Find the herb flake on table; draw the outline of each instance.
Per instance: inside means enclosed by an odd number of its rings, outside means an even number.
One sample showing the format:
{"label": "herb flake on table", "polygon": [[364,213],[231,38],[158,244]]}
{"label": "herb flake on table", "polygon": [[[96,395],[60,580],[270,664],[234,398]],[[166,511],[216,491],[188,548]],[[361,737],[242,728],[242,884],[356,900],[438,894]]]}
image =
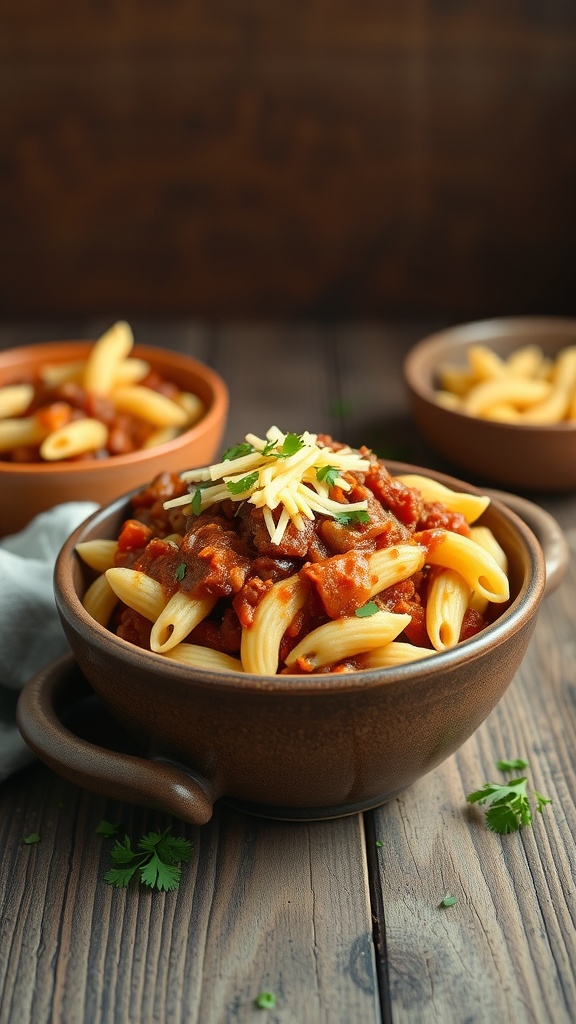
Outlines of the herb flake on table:
{"label": "herb flake on table", "polygon": [[34,845],[41,841],[41,836],[37,833],[31,833],[22,839],[25,845]]}
{"label": "herb flake on table", "polygon": [[255,1002],[256,1007],[260,1009],[270,1009],[276,1006],[276,998],[273,992],[267,991],[263,991],[256,997]]}
{"label": "herb flake on table", "polygon": [[108,822],[107,820],[102,819],[96,828],[95,833],[104,837],[107,838],[117,835],[120,829],[120,824]]}
{"label": "herb flake on table", "polygon": [[440,907],[450,907],[456,904],[458,900],[458,897],[447,892],[442,899],[439,904]]}

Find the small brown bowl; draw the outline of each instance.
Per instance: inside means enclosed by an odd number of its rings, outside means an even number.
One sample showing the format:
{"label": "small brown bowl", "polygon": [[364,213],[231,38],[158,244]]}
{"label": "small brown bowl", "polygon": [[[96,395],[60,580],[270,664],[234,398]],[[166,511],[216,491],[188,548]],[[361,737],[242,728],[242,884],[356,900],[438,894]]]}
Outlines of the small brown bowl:
{"label": "small brown bowl", "polygon": [[[68,661],[52,664],[29,683],[19,698],[17,720],[26,742],[45,763],[69,780],[110,797],[158,807],[196,825],[208,821],[217,798],[257,814],[284,819],[318,819],[349,814],[381,804],[441,763],[474,732],[504,694],[526,651],[544,592],[559,584],[568,559],[563,533],[549,514],[527,500],[495,493],[482,521],[491,527],[508,555],[512,599],[497,621],[458,647],[400,667],[341,674],[266,677],[237,673],[213,673],[190,668],[129,644],[91,619],[80,602],[88,580],[74,546],[89,539],[112,538],[129,511],[129,495],[93,515],[70,536],[58,558],[54,575],[57,607],[79,669],[114,717],[146,753],[144,757],[104,748],[74,734],[61,721],[62,712],[84,691]],[[473,488],[443,475],[389,462],[391,473],[421,472],[456,489],[479,493]],[[509,506],[517,507],[541,539],[526,524]]]}
{"label": "small brown bowl", "polygon": [[475,479],[496,483],[512,490],[539,492],[566,492],[576,489],[576,422],[566,422],[550,425],[525,425],[487,420],[449,409],[438,403],[435,396],[439,368],[447,363],[466,365],[466,350],[472,345],[486,345],[504,358],[524,344],[537,344],[547,356],[554,357],[565,347],[576,344],[576,319],[548,317],[512,317],[473,322],[446,329],[424,338],[410,350],[404,364],[404,373],[414,418],[425,440],[451,464],[474,475]]}
{"label": "small brown bowl", "polygon": [[[63,502],[88,501],[106,504],[127,491],[143,485],[163,470],[176,472],[211,462],[219,446],[226,424],[229,399],[226,384],[211,368],[190,357],[170,350],[135,345],[131,355],[145,360],[165,378],[200,397],[207,411],[196,424],[168,443],[107,459],[46,463],[13,463],[0,459],[0,537],[19,531],[37,514]],[[0,385],[18,382],[44,365],[79,360],[87,356],[93,344],[90,340],[89,341],[49,342],[7,350],[0,353]]]}

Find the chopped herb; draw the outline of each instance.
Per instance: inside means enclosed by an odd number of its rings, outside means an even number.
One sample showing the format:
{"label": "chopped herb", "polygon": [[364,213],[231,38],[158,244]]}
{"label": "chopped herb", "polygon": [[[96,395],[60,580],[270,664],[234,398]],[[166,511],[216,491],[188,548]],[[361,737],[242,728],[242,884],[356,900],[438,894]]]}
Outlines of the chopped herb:
{"label": "chopped herb", "polygon": [[[489,830],[502,834],[506,834],[516,831],[532,822],[532,814],[527,792],[527,777],[520,777],[511,780],[507,786],[494,783],[485,783],[481,789],[470,794],[466,798],[468,802],[489,806],[486,815],[486,823]],[[541,811],[544,805],[552,800],[536,793],[537,805],[537,810]]]}
{"label": "chopped herb", "polygon": [[230,493],[235,494],[240,494],[249,490],[257,483],[259,476],[258,470],[252,473],[235,482],[231,481],[227,481],[226,486]]}
{"label": "chopped herb", "polygon": [[256,997],[255,1002],[256,1007],[260,1009],[272,1009],[276,1004],[276,998],[273,992],[263,991]]}
{"label": "chopped herb", "polygon": [[458,897],[450,894],[447,892],[438,905],[441,907],[448,907],[452,906],[457,903]]}
{"label": "chopped herb", "polygon": [[332,466],[327,465],[321,467],[316,470],[316,476],[318,481],[324,480],[329,487],[335,486],[335,482],[339,475],[339,470]]}
{"label": "chopped herb", "polygon": [[546,805],[552,802],[551,798],[548,798],[540,794],[538,791],[534,790],[534,795],[536,799],[537,803],[537,812],[542,813],[542,808]]}
{"label": "chopped herb", "polygon": [[382,847],[384,846],[384,842],[380,840],[376,840],[376,844],[375,842],[376,847]]}
{"label": "chopped herb", "polygon": [[341,525],[348,525],[352,523],[368,523],[370,519],[368,512],[362,509],[360,510],[356,510],[334,514],[334,519]]}
{"label": "chopped herb", "polygon": [[276,444],[276,440],[268,440],[265,445],[261,452],[262,456],[266,456],[272,454],[274,450]]}
{"label": "chopped herb", "polygon": [[303,448],[304,446],[301,436],[294,433],[287,433],[284,440],[281,448],[279,451],[279,457],[287,458],[295,454]]}
{"label": "chopped herb", "polygon": [[186,573],[187,567],[185,562],[180,562],[175,571],[175,577],[176,581],[180,582],[183,580]]}
{"label": "chopped herb", "polygon": [[249,443],[241,443],[237,445],[232,446],[225,451],[222,456],[222,461],[234,460],[255,452],[253,445]]}
{"label": "chopped herb", "polygon": [[137,872],[142,883],[149,887],[164,891],[178,889],[181,873],[180,862],[186,862],[191,859],[194,847],[192,842],[184,838],[171,836],[169,827],[163,833],[152,832],[140,839],[136,852],[132,849],[129,837],[125,835],[122,842],[117,840],[111,852],[112,860],[121,867],[110,869],[104,876],[104,880],[109,884],[118,888],[126,887]]}
{"label": "chopped herb", "polygon": [[202,496],[201,489],[199,486],[195,491],[191,503],[191,510],[194,515],[199,515],[201,511],[202,501]]}
{"label": "chopped herb", "polygon": [[364,605],[360,607],[355,610],[355,615],[358,617],[369,617],[375,614],[379,611],[378,605],[373,601],[369,601]]}
{"label": "chopped herb", "polygon": [[528,762],[520,758],[509,760],[499,760],[496,764],[497,768],[505,772],[518,770],[522,770],[528,767]]}
{"label": "chopped herb", "polygon": [[41,836],[37,833],[31,833],[23,839],[24,844],[29,845],[33,845],[39,843]]}
{"label": "chopped herb", "polygon": [[118,824],[111,823],[105,820],[101,820],[95,831],[99,835],[106,837],[111,837],[116,835],[120,829],[120,825]]}

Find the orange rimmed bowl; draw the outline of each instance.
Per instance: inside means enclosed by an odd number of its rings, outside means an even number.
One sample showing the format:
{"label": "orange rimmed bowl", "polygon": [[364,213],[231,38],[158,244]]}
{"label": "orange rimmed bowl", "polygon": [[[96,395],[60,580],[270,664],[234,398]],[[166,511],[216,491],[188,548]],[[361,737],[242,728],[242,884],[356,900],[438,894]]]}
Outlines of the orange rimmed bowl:
{"label": "orange rimmed bowl", "polygon": [[[179,472],[185,469],[210,463],[217,451],[225,429],[229,402],[228,388],[222,378],[208,366],[184,354],[151,346],[135,345],[131,354],[146,361],[165,378],[177,384],[181,389],[198,395],[205,407],[205,413],[193,426],[174,439],[162,445],[104,459],[48,463],[13,463],[0,459],[0,537],[19,531],[37,514],[63,502],[92,501],[104,505],[131,489],[144,485],[162,471]],[[0,351],[0,386],[21,381],[45,364],[62,363],[86,358],[94,343],[89,341],[54,341]]]}

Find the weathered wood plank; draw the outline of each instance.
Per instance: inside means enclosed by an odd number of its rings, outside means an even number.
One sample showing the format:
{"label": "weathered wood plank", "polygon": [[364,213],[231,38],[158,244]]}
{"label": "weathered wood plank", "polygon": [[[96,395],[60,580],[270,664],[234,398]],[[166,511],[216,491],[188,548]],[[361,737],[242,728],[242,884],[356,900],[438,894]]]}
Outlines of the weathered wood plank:
{"label": "weathered wood plank", "polygon": [[[151,1024],[159,1020],[184,1024],[215,1024],[253,1020],[255,999],[261,990],[272,990],[278,999],[273,1019],[283,1024],[318,1024],[325,1021],[380,1022],[361,817],[309,824],[265,822],[218,808],[213,821],[201,831],[175,822],[174,831],[194,839],[196,850],[192,863],[184,866],[179,892],[162,894],[142,889],[116,890],[104,884],[111,842],[94,835],[100,818],[120,822],[134,840],[151,829],[166,826],[166,819],[159,815],[105,801],[59,780],[42,767],[33,767],[5,784],[0,792],[0,845],[4,852],[0,866],[0,1020],[31,1020],[44,1024],[57,1020],[63,1024]],[[23,837],[36,830],[42,838],[36,846],[23,845]]]}
{"label": "weathered wood plank", "polygon": [[[424,1018],[454,1024],[508,1020],[524,1024],[552,1021],[556,1024],[569,1024],[576,1015],[576,916],[573,908],[576,876],[576,760],[576,727],[574,677],[575,608],[573,598],[575,578],[573,566],[563,586],[544,601],[529,652],[499,707],[458,753],[396,800],[374,813],[375,837],[384,843],[379,849],[381,896],[384,905],[388,972],[395,1024],[411,1024]],[[486,831],[483,812],[466,804],[466,794],[490,781],[505,777],[496,768],[496,760],[505,757],[525,757],[530,786],[552,798],[552,804],[534,816],[533,827],[504,837]],[[546,502],[564,526],[574,548],[572,499]],[[458,904],[448,908],[438,908],[446,891],[458,896]]]}

